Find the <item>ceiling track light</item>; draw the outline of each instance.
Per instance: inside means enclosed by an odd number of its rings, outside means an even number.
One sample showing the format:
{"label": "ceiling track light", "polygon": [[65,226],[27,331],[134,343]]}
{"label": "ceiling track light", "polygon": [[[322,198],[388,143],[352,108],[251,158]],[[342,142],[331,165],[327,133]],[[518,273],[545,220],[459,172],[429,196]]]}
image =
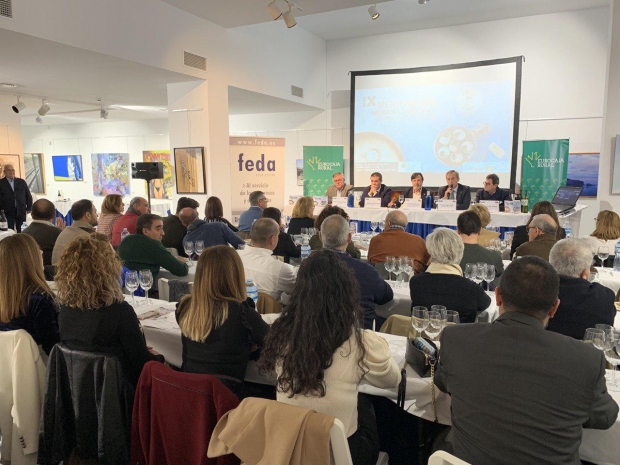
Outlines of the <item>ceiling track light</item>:
{"label": "ceiling track light", "polygon": [[26,104],[22,102],[20,102],[20,98],[18,95],[17,100],[17,104],[13,105],[12,108],[13,111],[18,114],[26,108]]}
{"label": "ceiling track light", "polygon": [[368,10],[369,14],[370,15],[372,20],[374,20],[378,19],[380,15],[377,10],[376,5],[371,5]]}
{"label": "ceiling track light", "polygon": [[418,0],[418,3],[422,5],[429,3],[430,0]]}
{"label": "ceiling track light", "polygon": [[268,4],[266,8],[267,12],[272,16],[273,20],[275,20],[279,19],[282,15],[282,11],[280,9],[277,5],[276,0],[275,0]]}
{"label": "ceiling track light", "polygon": [[44,101],[46,100],[42,100],[42,106],[39,108],[38,113],[41,116],[45,116],[50,110],[50,106]]}
{"label": "ceiling track light", "polygon": [[104,119],[108,119],[109,112],[108,111],[108,110],[101,107],[100,112],[100,118]]}
{"label": "ceiling track light", "polygon": [[289,10],[283,13],[283,18],[287,28],[291,28],[295,26],[297,23],[295,17],[292,12],[289,5]]}

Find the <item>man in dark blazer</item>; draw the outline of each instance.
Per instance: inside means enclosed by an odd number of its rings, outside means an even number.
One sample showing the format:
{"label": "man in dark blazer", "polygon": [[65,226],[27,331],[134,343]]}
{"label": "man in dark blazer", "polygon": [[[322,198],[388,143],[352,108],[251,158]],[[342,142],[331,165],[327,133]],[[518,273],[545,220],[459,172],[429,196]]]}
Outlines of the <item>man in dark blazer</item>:
{"label": "man in dark blazer", "polygon": [[364,207],[366,198],[381,198],[381,207],[389,207],[393,206],[391,201],[392,193],[392,189],[383,184],[382,183],[382,173],[376,172],[371,174],[370,179],[370,185],[364,188],[362,194],[359,204],[360,207]]}
{"label": "man in dark blazer", "polygon": [[499,177],[495,174],[489,174],[486,178],[482,189],[478,190],[476,197],[476,201],[478,204],[481,200],[486,201],[499,201],[500,211],[504,211],[504,202],[511,199],[509,189],[505,189],[499,188]]}
{"label": "man in dark blazer", "polygon": [[618,406],[606,390],[604,354],[593,346],[543,329],[558,309],[559,278],[552,266],[538,257],[525,257],[508,265],[495,295],[501,316],[492,324],[455,325],[446,327],[441,337],[441,359],[435,375],[436,387],[451,395],[452,428],[447,438],[446,448],[459,458],[475,465],[552,464],[580,465],[579,452],[583,428],[607,429],[614,424],[618,414]]}
{"label": "man in dark blazer", "polygon": [[424,179],[423,174],[419,172],[416,172],[411,175],[411,181],[412,187],[408,188],[403,194],[405,199],[411,199],[413,198],[422,200],[422,204],[424,204],[424,200],[427,194],[427,189],[423,187],[423,183]]}
{"label": "man in dark blazer", "polygon": [[26,181],[20,178],[15,178],[15,169],[13,165],[9,164],[5,164],[3,170],[4,178],[0,179],[0,210],[4,210],[8,223],[9,229],[15,229],[18,233],[21,232],[21,226],[26,220],[26,215],[31,212],[33,200]]}
{"label": "man in dark blazer", "polygon": [[447,185],[440,188],[438,192],[439,198],[444,200],[455,199],[457,206],[457,210],[466,210],[469,206],[471,202],[471,194],[470,187],[459,183],[460,177],[458,172],[454,170],[451,170],[446,173],[446,179]]}
{"label": "man in dark blazer", "polygon": [[52,254],[54,246],[58,237],[66,225],[61,217],[57,218],[57,227],[52,223],[56,216],[56,210],[54,204],[50,201],[46,199],[40,199],[33,203],[31,214],[33,221],[24,231],[24,233],[34,238],[43,253],[43,261],[45,266],[52,266]]}

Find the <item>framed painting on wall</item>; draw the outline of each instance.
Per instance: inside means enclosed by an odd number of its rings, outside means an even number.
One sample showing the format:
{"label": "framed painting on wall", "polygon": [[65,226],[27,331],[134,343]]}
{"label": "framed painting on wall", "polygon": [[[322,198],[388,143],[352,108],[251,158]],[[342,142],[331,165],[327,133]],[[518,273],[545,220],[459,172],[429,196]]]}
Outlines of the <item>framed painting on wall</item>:
{"label": "framed painting on wall", "polygon": [[587,197],[596,198],[598,190],[599,166],[600,153],[569,153],[568,162],[567,179],[566,186],[579,187],[583,187],[581,197]]}
{"label": "framed painting on wall", "polygon": [[15,176],[19,178],[22,177],[21,173],[21,169],[19,155],[7,154],[0,154],[0,179],[4,177],[4,165],[9,164],[13,165],[16,171]]}
{"label": "framed painting on wall", "polygon": [[175,185],[171,162],[170,161],[170,150],[163,150],[159,151],[143,151],[143,162],[162,162],[164,166],[164,179],[155,179],[149,183],[151,198],[156,199],[172,199],[174,185]]}
{"label": "framed painting on wall", "polygon": [[303,186],[304,184],[303,159],[301,159],[296,160],[296,165],[297,185],[299,186]]}
{"label": "framed painting on wall", "polygon": [[52,156],[52,163],[54,178],[55,181],[83,181],[82,159],[81,155],[61,155],[57,156]]}
{"label": "framed painting on wall", "polygon": [[43,153],[25,153],[24,156],[25,178],[31,193],[42,194],[46,194],[44,163]]}
{"label": "framed painting on wall", "polygon": [[91,153],[93,182],[93,194],[96,196],[105,196],[111,194],[118,194],[124,197],[130,195],[129,160],[129,153]]}
{"label": "framed painting on wall", "polygon": [[204,165],[204,147],[193,147],[191,148],[174,148],[174,155],[177,192],[179,194],[206,194],[206,185]]}

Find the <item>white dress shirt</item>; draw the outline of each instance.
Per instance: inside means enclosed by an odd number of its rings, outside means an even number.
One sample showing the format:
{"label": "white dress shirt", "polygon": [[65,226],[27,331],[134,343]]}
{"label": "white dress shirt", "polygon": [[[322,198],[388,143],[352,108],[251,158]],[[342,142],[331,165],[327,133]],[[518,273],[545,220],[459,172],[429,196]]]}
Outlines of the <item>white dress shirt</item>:
{"label": "white dress shirt", "polygon": [[272,251],[264,248],[248,246],[243,250],[239,250],[238,253],[243,263],[246,276],[246,280],[252,278],[259,292],[265,293],[273,297],[276,301],[281,302],[283,293],[291,295],[296,280],[297,272],[297,268],[293,266],[280,261],[272,256]]}

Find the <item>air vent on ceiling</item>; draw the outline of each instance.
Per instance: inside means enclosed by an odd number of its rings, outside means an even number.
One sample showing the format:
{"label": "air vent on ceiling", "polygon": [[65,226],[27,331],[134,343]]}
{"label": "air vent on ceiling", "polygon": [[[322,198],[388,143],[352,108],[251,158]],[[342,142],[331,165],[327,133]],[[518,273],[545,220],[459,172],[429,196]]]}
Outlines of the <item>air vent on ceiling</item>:
{"label": "air vent on ceiling", "polygon": [[298,97],[303,98],[303,88],[292,85],[291,88],[291,94],[294,96]]}
{"label": "air vent on ceiling", "polygon": [[12,12],[12,0],[0,0],[0,17],[12,18],[13,17]]}
{"label": "air vent on ceiling", "polygon": [[184,51],[184,64],[185,66],[204,71],[206,71],[207,61],[206,63],[206,58],[186,51]]}

